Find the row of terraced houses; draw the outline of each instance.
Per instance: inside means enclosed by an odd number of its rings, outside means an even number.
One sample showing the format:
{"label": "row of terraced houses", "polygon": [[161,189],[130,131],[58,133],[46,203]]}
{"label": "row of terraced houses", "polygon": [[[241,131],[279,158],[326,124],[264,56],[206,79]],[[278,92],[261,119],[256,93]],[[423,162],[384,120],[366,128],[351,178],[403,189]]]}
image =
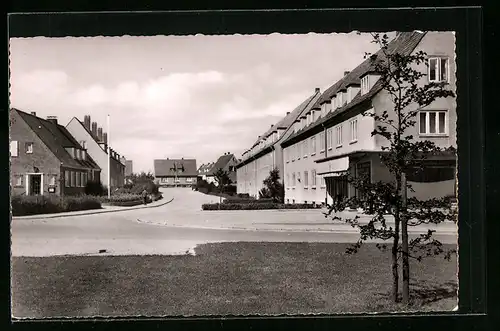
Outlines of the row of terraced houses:
{"label": "row of terraced houses", "polygon": [[[238,193],[247,193],[256,197],[271,169],[278,168],[285,188],[285,203],[331,203],[333,198],[350,197],[359,194],[348,182],[345,174],[358,175],[367,174],[372,182],[391,180],[391,175],[380,159],[382,147],[388,144],[385,139],[371,134],[378,124],[373,116],[361,115],[366,112],[378,114],[393,107],[390,97],[383,88],[378,75],[373,69],[369,58],[353,69],[345,72],[343,77],[322,93],[318,88],[307,99],[261,135],[250,148],[243,153],[243,159],[237,166]],[[451,90],[456,91],[454,51],[454,34],[450,32],[399,32],[388,46],[387,51],[408,55],[423,50],[428,56],[428,65],[417,67],[428,74],[422,79],[429,81],[444,81]],[[430,140],[441,148],[456,147],[456,103],[454,97],[439,99],[419,112],[413,132],[407,132],[417,139]],[[407,178],[414,190],[407,195],[422,198],[454,196],[456,189],[456,153],[444,153],[429,159],[423,172],[407,173]],[[373,56],[383,56],[380,51]]]}
{"label": "row of terraced houses", "polygon": [[[51,116],[44,118],[38,117],[35,111],[29,113],[16,109],[10,109],[10,171],[12,195],[74,195],[84,193],[86,185],[90,181],[101,182],[105,187],[108,183],[109,176],[112,189],[125,185],[126,167],[129,176],[132,170],[132,162],[119,155],[114,149],[108,147],[107,135],[96,122],[91,122],[91,117],[87,114],[82,122],[75,117],[65,126],[58,123],[57,117]],[[108,174],[108,149],[110,154],[110,170]]]}

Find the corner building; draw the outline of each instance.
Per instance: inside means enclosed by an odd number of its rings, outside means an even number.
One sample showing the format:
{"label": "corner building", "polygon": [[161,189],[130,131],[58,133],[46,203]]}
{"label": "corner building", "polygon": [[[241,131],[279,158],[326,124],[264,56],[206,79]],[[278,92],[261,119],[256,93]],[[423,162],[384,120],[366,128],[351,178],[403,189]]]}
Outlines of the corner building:
{"label": "corner building", "polygon": [[[393,104],[388,93],[384,90],[377,74],[371,66],[371,61],[367,59],[352,71],[344,73],[344,77],[326,90],[310,109],[294,120],[292,134],[281,142],[284,156],[285,202],[292,203],[331,203],[334,198],[350,197],[361,194],[348,184],[345,171],[354,176],[367,174],[372,182],[393,180],[392,176],[380,159],[383,147],[388,145],[387,140],[380,136],[371,136],[371,132],[380,124],[373,117],[362,115],[365,111],[380,115],[386,110],[393,116]],[[450,32],[407,32],[398,34],[388,45],[388,52],[397,52],[401,54],[412,54],[422,50],[428,54],[427,65],[422,64],[417,68],[428,74],[422,78],[422,84],[432,81],[445,81],[450,90],[456,91],[454,34]],[[413,130],[408,129],[406,134],[413,135],[414,139],[431,140],[440,148],[456,147],[456,105],[455,98],[440,98],[427,107],[420,109]],[[415,192],[408,191],[408,195],[423,199],[456,195],[456,153],[444,153],[428,159],[423,172],[415,171],[407,174],[408,183],[412,185]],[[379,52],[375,55],[382,58],[383,54]]]}

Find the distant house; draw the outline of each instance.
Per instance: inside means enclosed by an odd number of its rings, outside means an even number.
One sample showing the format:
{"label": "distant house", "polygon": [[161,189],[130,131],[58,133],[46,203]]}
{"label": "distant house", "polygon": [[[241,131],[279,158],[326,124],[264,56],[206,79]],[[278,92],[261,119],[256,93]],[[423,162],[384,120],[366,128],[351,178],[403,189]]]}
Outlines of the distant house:
{"label": "distant house", "polygon": [[228,152],[218,158],[218,160],[212,165],[210,169],[206,174],[206,178],[207,182],[217,184],[215,177],[216,172],[220,169],[224,170],[228,173],[231,180],[232,184],[236,184],[236,170],[235,166],[238,164],[238,160],[233,154]]}
{"label": "distant house", "polygon": [[[107,133],[104,133],[100,127],[98,129],[96,121],[91,123],[91,119],[89,115],[85,115],[83,123],[75,117],[69,122],[66,128],[88,151],[88,153],[96,162],[102,170],[101,175],[101,181],[103,185],[108,185],[108,144]],[[110,147],[111,158],[110,163],[110,171],[111,175],[110,186],[114,188],[123,186],[125,182],[125,165],[122,161],[120,155]]]}
{"label": "distant house", "polygon": [[68,131],[65,127],[58,124],[56,116],[46,119],[38,118],[34,112],[30,114],[16,109],[10,109],[10,133],[11,137],[10,146],[12,195],[72,195],[84,193],[87,180],[100,180],[101,169],[87,152]]}
{"label": "distant house", "polygon": [[154,172],[155,180],[160,186],[167,187],[190,187],[197,182],[198,173],[195,159],[168,159],[158,159],[154,160]]}
{"label": "distant house", "polygon": [[212,163],[202,164],[198,170],[198,175],[202,180],[206,180],[207,178],[207,174],[211,169],[215,163],[216,162],[210,162]]}

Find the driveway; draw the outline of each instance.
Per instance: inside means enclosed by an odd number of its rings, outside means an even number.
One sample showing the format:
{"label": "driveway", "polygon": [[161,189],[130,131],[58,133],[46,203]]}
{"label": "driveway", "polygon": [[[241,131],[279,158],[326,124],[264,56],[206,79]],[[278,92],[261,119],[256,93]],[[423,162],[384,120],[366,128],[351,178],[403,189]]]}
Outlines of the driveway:
{"label": "driveway", "polygon": [[[332,224],[318,210],[302,211],[201,211],[202,203],[218,202],[220,198],[203,194],[184,188],[164,188],[163,192],[165,197],[175,197],[172,202],[160,207],[119,212],[47,219],[17,219],[12,222],[12,255],[17,256],[42,256],[74,254],[150,255],[157,254],[184,254],[198,244],[212,242],[235,241],[313,242],[355,242],[359,236],[350,226],[343,224]],[[436,238],[446,243],[457,243],[456,228],[453,224],[437,231]]]}

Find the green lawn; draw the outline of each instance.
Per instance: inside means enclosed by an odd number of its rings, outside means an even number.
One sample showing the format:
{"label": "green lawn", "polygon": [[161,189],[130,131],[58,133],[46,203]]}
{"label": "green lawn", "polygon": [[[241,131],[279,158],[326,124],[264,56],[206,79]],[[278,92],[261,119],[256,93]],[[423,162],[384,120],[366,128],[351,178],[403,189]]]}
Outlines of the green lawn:
{"label": "green lawn", "polygon": [[[198,248],[196,256],[157,256],[12,258],[13,316],[20,317],[129,316],[202,315],[293,314],[322,313],[374,312],[401,310],[390,302],[391,277],[389,253],[382,253],[373,245],[367,244],[355,255],[345,255],[346,244],[302,243],[221,243],[203,245]],[[456,258],[449,262],[440,257],[433,257],[418,263],[412,263],[414,305],[411,310],[451,310],[456,305],[457,277]]]}

